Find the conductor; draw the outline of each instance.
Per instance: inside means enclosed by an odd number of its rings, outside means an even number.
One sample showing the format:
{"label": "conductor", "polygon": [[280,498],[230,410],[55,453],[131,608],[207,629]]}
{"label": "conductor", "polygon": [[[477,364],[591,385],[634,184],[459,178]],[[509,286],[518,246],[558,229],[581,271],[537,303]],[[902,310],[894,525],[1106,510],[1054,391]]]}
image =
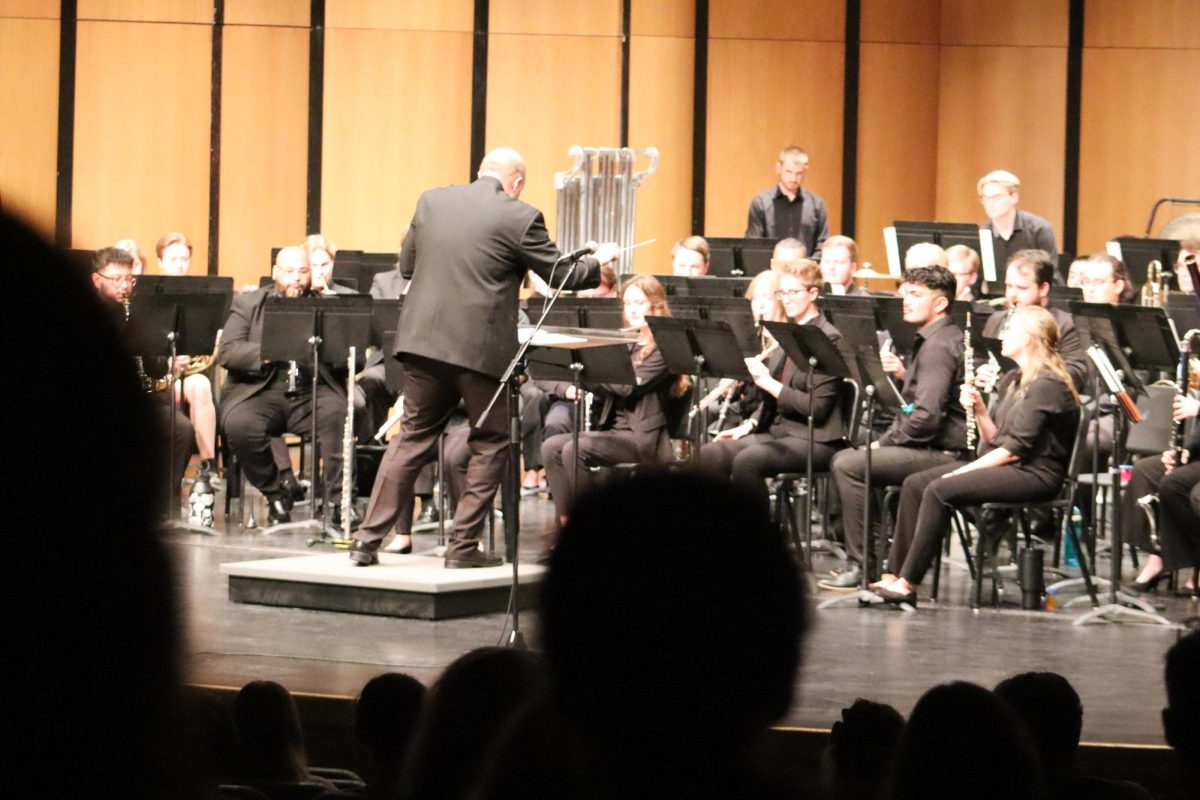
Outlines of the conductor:
{"label": "conductor", "polygon": [[[498,380],[517,348],[518,289],[528,269],[555,287],[567,273],[558,248],[550,241],[541,211],[518,199],[525,185],[525,164],[517,151],[502,147],[485,155],[474,183],[428,190],[420,198],[400,254],[399,273],[411,281],[397,332],[394,354],[404,364],[404,412],[400,433],[392,438],[376,477],[365,518],[350,550],[350,558],[358,566],[375,564],[380,543],[399,522],[398,536],[407,536],[411,522],[400,518],[402,509],[411,509],[413,485],[422,467],[436,456],[437,441],[461,397],[472,421],[477,421],[498,386]],[[469,436],[470,459],[445,553],[445,568],[495,567],[503,561],[478,550],[479,539],[507,461],[507,418],[503,404],[496,404],[481,427],[472,429]],[[567,283],[567,288],[591,288],[599,283],[601,265],[616,259],[618,245],[605,242],[594,255],[583,259]]]}

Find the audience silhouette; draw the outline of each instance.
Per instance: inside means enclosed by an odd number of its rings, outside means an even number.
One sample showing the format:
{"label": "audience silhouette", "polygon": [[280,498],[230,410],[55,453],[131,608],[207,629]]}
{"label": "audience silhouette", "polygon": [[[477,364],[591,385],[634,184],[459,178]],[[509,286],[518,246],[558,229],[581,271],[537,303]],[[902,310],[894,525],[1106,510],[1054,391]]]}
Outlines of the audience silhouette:
{"label": "audience silhouette", "polygon": [[1163,727],[1166,741],[1175,751],[1179,785],[1178,798],[1194,798],[1200,783],[1200,631],[1194,630],[1179,639],[1167,653],[1165,671],[1167,705],[1162,712]]}
{"label": "audience silhouette", "polygon": [[262,788],[268,788],[273,784],[316,783],[333,790],[333,784],[309,773],[307,755],[298,711],[294,699],[286,688],[274,681],[257,680],[244,685],[233,700],[233,716],[238,743],[238,770],[241,781]]}
{"label": "audience silhouette", "polygon": [[884,794],[889,766],[905,724],[903,716],[892,706],[859,698],[848,708],[842,710],[842,719],[833,724],[828,751],[825,760],[825,786],[830,800],[881,800]]}
{"label": "audience silhouette", "polygon": [[374,772],[362,794],[374,797],[398,797],[401,767],[416,730],[426,698],[426,688],[412,676],[396,673],[387,673],[374,677],[364,687],[355,704],[355,733],[357,738],[370,752]]}

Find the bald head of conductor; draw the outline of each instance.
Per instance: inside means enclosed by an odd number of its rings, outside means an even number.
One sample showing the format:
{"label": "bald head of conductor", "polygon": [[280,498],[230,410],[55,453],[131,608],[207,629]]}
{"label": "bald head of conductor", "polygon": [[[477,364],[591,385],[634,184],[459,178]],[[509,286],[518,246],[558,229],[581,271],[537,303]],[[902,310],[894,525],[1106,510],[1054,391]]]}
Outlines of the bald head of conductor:
{"label": "bald head of conductor", "polygon": [[526,168],[523,158],[515,149],[502,147],[493,150],[486,154],[480,164],[478,177],[492,177],[500,182],[506,194],[514,199],[519,199],[526,183]]}

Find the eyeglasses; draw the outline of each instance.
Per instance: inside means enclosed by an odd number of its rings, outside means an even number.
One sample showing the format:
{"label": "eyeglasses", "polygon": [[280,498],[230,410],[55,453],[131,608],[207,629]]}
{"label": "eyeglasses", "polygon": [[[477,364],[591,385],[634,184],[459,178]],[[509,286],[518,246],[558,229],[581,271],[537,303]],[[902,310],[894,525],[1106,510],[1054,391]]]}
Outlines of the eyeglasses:
{"label": "eyeglasses", "polygon": [[775,297],[781,300],[794,298],[813,291],[809,288],[801,288],[799,289],[779,290],[775,292]]}
{"label": "eyeglasses", "polygon": [[106,275],[102,273],[95,273],[102,279],[112,282],[118,286],[127,285],[131,287],[135,285],[137,281],[137,276],[131,275]]}
{"label": "eyeglasses", "polygon": [[1004,193],[1000,194],[988,194],[980,195],[981,202],[984,203],[995,202],[1009,198],[1012,193]]}

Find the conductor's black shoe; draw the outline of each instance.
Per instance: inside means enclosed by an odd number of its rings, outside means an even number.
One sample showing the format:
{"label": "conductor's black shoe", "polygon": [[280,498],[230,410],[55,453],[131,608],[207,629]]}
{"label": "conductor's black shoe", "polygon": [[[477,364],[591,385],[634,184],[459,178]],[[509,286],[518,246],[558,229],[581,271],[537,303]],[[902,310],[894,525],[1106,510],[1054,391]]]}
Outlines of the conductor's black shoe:
{"label": "conductor's black shoe", "polygon": [[350,560],[357,566],[371,566],[379,563],[377,552],[378,552],[380,545],[379,541],[368,543],[355,539],[350,549],[349,554]]}
{"label": "conductor's black shoe", "polygon": [[836,572],[829,577],[818,581],[818,588],[833,591],[851,591],[859,587],[861,580],[861,569],[856,565],[852,565],[843,570]]}
{"label": "conductor's black shoe", "polygon": [[291,522],[291,517],[290,512],[292,505],[290,498],[285,494],[275,494],[266,496],[268,507],[268,521],[271,525]]}
{"label": "conductor's black shoe", "polygon": [[444,561],[444,568],[451,569],[493,567],[500,566],[504,563],[502,557],[496,556],[490,556],[480,551],[474,551],[460,557],[446,557]]}
{"label": "conductor's black shoe", "polygon": [[422,509],[415,522],[415,525],[432,525],[437,523],[440,519],[436,505],[432,502],[422,502]]}
{"label": "conductor's black shoe", "polygon": [[280,484],[282,489],[286,491],[293,502],[298,502],[304,500],[306,493],[306,489],[297,479],[292,470],[285,470],[280,475]]}

